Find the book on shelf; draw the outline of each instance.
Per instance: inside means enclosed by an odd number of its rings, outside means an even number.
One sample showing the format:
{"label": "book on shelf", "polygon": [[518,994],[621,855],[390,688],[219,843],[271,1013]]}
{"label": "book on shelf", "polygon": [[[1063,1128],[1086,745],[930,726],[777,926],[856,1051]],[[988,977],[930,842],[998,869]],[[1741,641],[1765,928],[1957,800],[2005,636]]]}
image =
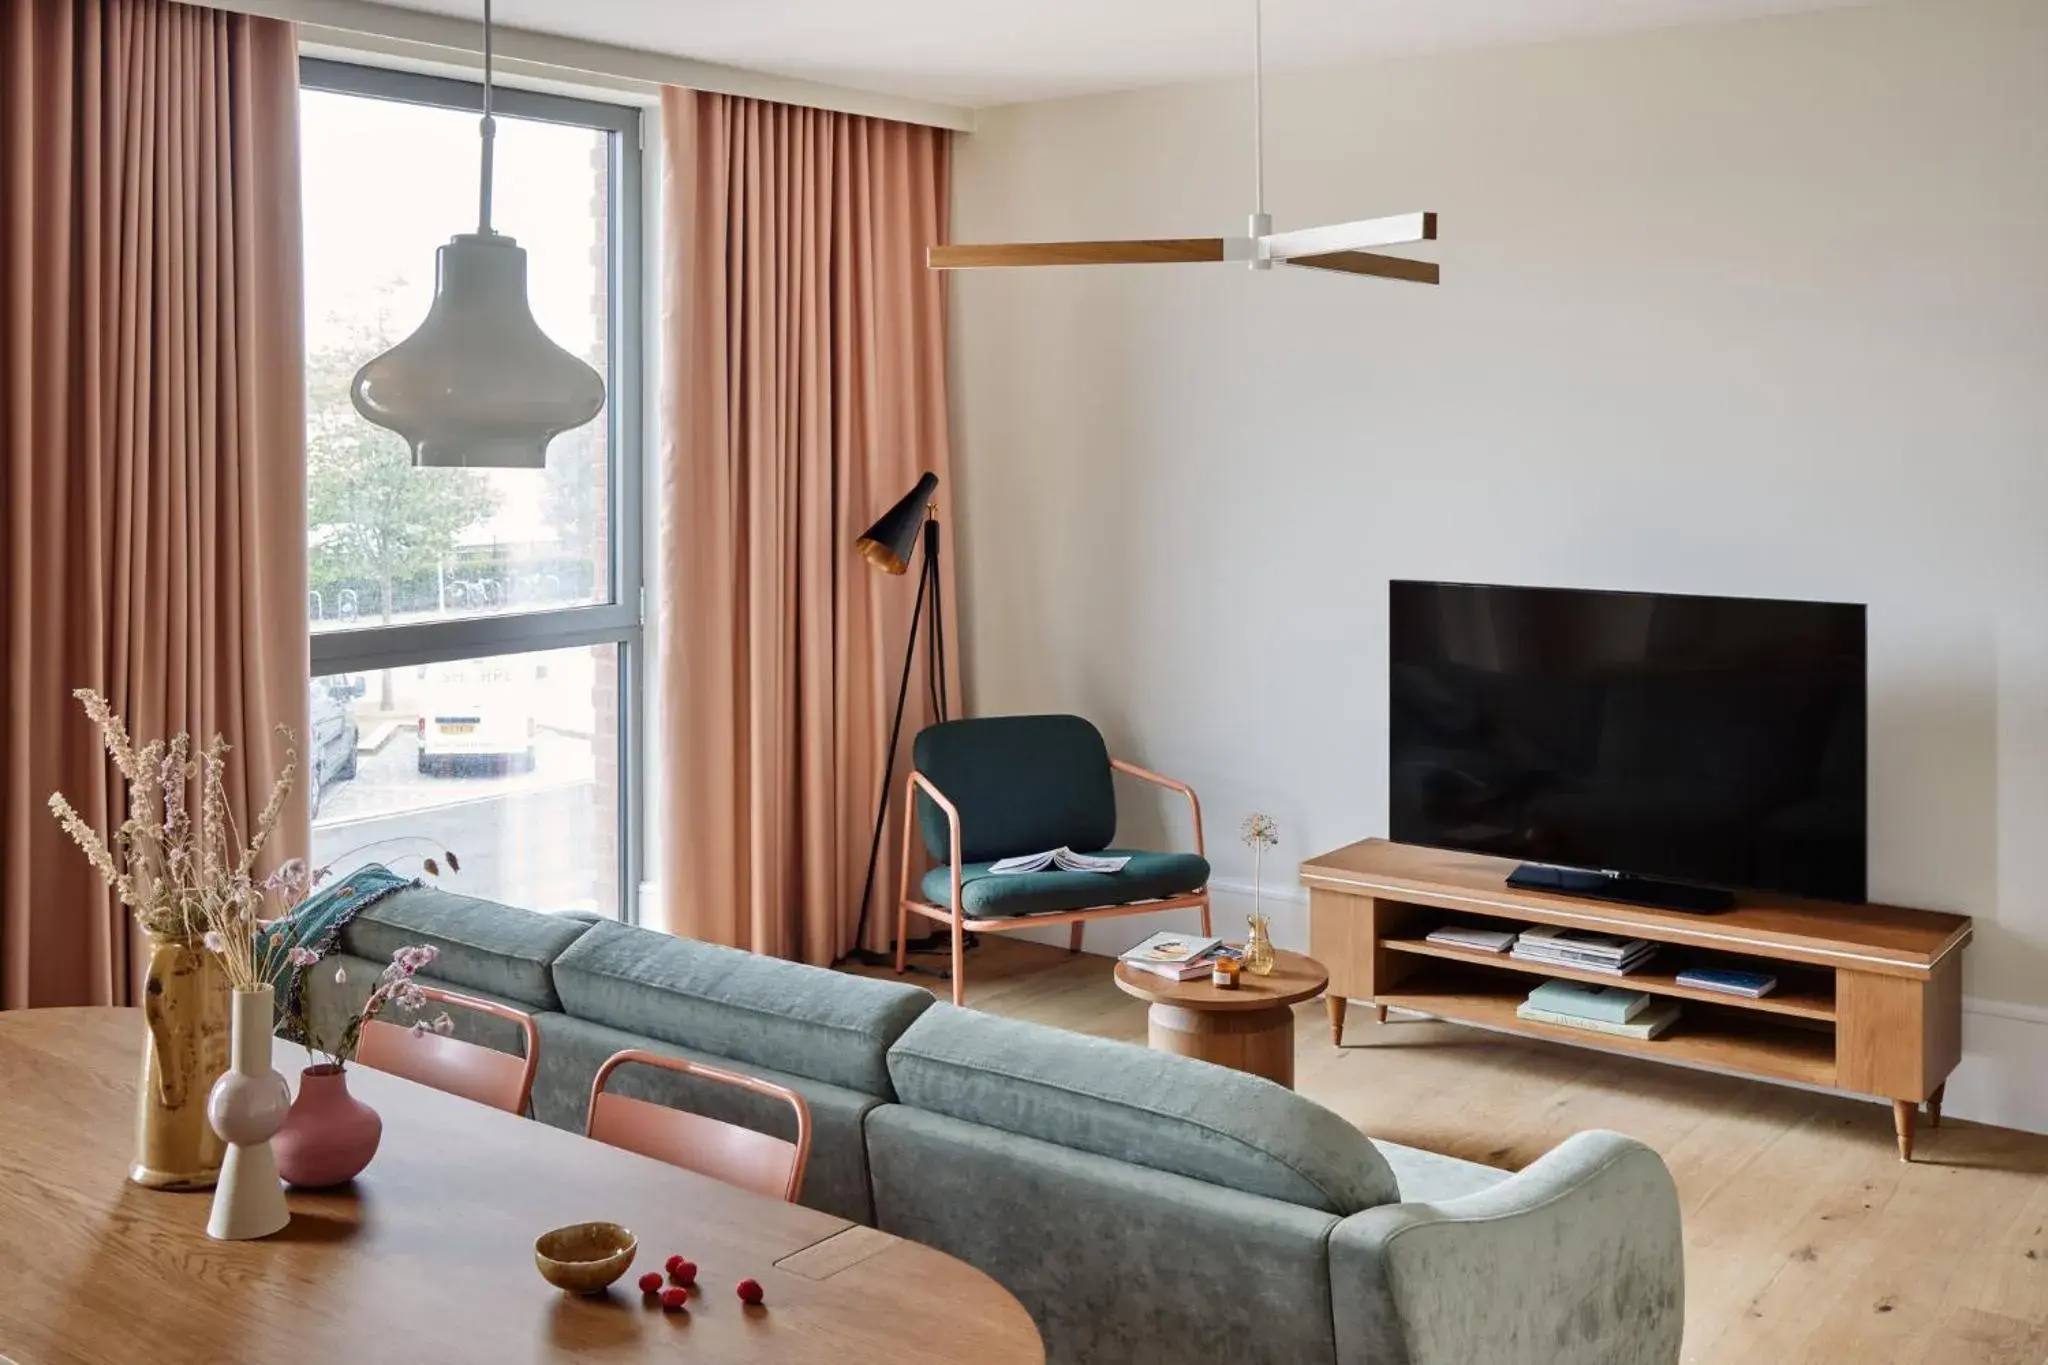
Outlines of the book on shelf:
{"label": "book on shelf", "polygon": [[1645,940],[1630,940],[1587,931],[1540,927],[1519,933],[1510,955],[1517,960],[1570,967],[1576,969],[1615,975],[1623,975],[1643,965],[1656,953],[1657,945]]}
{"label": "book on shelf", "polygon": [[1520,931],[1516,940],[1517,946],[1539,951],[1547,950],[1568,953],[1589,958],[1618,961],[1652,945],[1643,939],[1631,939],[1585,930],[1539,925]]}
{"label": "book on shelf", "polygon": [[1205,960],[1223,942],[1219,937],[1160,932],[1150,936],[1120,955],[1120,960],[1142,969],[1155,970],[1161,967],[1180,969]]}
{"label": "book on shelf", "polygon": [[1618,963],[1595,959],[1583,959],[1551,953],[1528,952],[1518,948],[1508,955],[1515,960],[1546,966],[1560,967],[1602,975],[1625,976],[1643,967],[1654,955],[1654,949]]}
{"label": "book on shelf", "polygon": [[1505,953],[1512,947],[1517,937],[1516,931],[1491,929],[1472,926],[1446,925],[1431,931],[1425,937],[1425,942],[1493,953]]}
{"label": "book on shelf", "polygon": [[1775,989],[1778,983],[1775,977],[1764,972],[1716,968],[1690,968],[1676,975],[1677,984],[1749,998],[1760,998]]}
{"label": "book on shelf", "polygon": [[989,865],[989,873],[996,875],[1016,875],[1040,872],[1050,869],[1107,874],[1119,873],[1129,862],[1128,856],[1118,855],[1105,856],[1081,854],[1063,846],[1046,852],[997,860]]}
{"label": "book on shelf", "polygon": [[1624,1023],[1588,1018],[1544,1009],[1526,1001],[1517,1008],[1517,1017],[1522,1020],[1574,1029],[1589,1033],[1643,1040],[1655,1039],[1665,1032],[1679,1019],[1681,1012],[1679,1002],[1665,1000]]}
{"label": "book on shelf", "polygon": [[1604,986],[1557,980],[1543,982],[1530,992],[1527,1002],[1531,1007],[1584,1019],[1616,1023],[1630,1022],[1652,1007],[1655,1001],[1651,995],[1617,986]]}

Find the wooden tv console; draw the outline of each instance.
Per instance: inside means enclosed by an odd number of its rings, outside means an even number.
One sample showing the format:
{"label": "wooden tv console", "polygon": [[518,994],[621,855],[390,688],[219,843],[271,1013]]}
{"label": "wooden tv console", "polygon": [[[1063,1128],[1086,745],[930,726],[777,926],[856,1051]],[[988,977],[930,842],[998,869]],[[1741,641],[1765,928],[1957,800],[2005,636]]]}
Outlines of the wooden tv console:
{"label": "wooden tv console", "polygon": [[[1348,999],[1370,1000],[1383,1022],[1391,1008],[1538,1038],[1891,1099],[1900,1157],[1910,1161],[1919,1105],[1938,1127],[1943,1085],[1959,1059],[1961,1040],[1961,955],[1973,929],[1966,916],[1881,905],[1849,905],[1745,893],[1731,911],[1691,914],[1506,886],[1514,862],[1370,839],[1308,861],[1299,872],[1310,893],[1310,952],[1329,969],[1328,1007],[1334,1040],[1341,1044]],[[1427,932],[1447,922],[1509,928],[1537,923],[1650,939],[1664,945],[1646,968],[1622,978],[1424,942]],[[1612,983],[1689,1002],[1677,1025],[1657,1040],[1641,1041],[1519,1020],[1515,1009],[1540,977]],[[1679,985],[1674,976],[1692,965],[1747,966],[1777,975],[1778,989],[1755,1000]]]}

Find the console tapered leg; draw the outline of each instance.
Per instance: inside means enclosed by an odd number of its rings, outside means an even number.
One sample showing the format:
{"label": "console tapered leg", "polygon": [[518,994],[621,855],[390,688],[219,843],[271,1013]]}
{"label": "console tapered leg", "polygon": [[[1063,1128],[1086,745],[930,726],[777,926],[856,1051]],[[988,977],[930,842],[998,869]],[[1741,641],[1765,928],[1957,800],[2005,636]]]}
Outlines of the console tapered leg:
{"label": "console tapered leg", "polygon": [[1387,1021],[1388,1015],[1388,1007],[1381,1005],[1375,1005],[1376,1021],[1383,1024]]}
{"label": "console tapered leg", "polygon": [[1897,1143],[1900,1160],[1908,1162],[1912,1160],[1918,1105],[1910,1100],[1893,1100],[1893,1110]]}
{"label": "console tapered leg", "polygon": [[1330,1024],[1333,1046],[1343,1046],[1343,1030],[1349,1001],[1343,996],[1333,993],[1325,996],[1325,1004]]}
{"label": "console tapered leg", "polygon": [[1926,1106],[1930,1127],[1938,1129],[1941,1124],[1942,1106],[1945,1089],[1945,1082],[1933,1091],[1926,1101]]}

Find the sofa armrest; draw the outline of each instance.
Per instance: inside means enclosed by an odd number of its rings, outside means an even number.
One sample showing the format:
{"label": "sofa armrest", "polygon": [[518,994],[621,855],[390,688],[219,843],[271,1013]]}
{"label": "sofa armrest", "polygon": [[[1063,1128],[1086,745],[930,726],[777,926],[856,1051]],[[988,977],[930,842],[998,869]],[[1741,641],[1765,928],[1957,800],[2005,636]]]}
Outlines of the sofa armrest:
{"label": "sofa armrest", "polygon": [[1683,1260],[1679,1200],[1670,1174],[1654,1150],[1617,1133],[1594,1131],[1576,1134],[1523,1170],[1484,1190],[1437,1204],[1390,1204],[1350,1216],[1334,1230],[1329,1248],[1339,1365],[1674,1365],[1679,1359],[1683,1322]]}

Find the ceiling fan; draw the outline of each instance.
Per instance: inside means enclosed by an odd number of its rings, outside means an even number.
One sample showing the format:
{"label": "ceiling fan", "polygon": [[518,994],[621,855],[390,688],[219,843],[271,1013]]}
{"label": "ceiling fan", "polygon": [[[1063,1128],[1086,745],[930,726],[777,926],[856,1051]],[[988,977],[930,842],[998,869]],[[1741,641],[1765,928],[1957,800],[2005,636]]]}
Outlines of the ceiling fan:
{"label": "ceiling fan", "polygon": [[1269,269],[1273,263],[1435,285],[1441,281],[1438,263],[1379,253],[1372,249],[1437,239],[1437,214],[1415,212],[1276,233],[1264,205],[1262,0],[1253,0],[1253,55],[1254,207],[1245,236],[939,245],[928,248],[927,267],[941,270],[1006,267],[1242,262],[1257,270]]}

